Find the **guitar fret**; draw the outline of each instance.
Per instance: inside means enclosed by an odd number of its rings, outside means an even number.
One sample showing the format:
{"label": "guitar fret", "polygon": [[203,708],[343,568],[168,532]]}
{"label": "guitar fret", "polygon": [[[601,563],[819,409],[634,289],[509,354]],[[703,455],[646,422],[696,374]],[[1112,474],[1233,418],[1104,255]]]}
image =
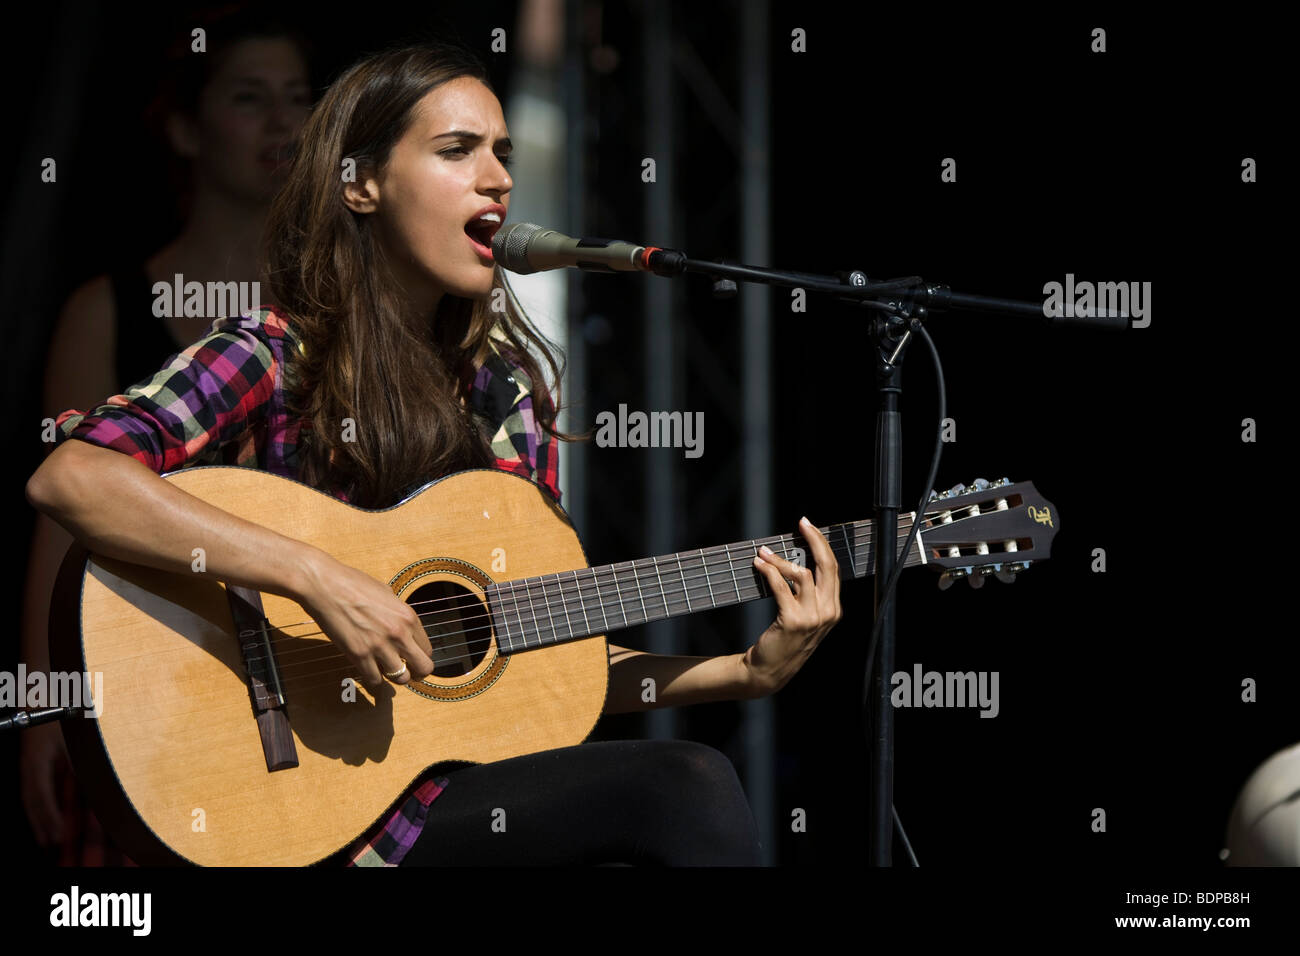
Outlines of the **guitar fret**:
{"label": "guitar fret", "polygon": [[[850,523],[840,525],[841,532],[841,536],[845,544],[845,550],[849,560],[851,577],[856,578],[857,574],[854,552],[854,548],[849,542],[849,529],[854,526]],[[856,538],[856,529],[854,529],[855,535]],[[918,546],[920,541],[918,537]]]}
{"label": "guitar fret", "polygon": [[609,565],[614,583],[615,592],[619,602],[620,611],[623,615],[624,627],[629,626],[626,610],[623,605],[621,593],[621,588],[618,582],[616,568],[614,564]]}
{"label": "guitar fret", "polygon": [[545,575],[538,577],[538,586],[541,590],[543,595],[549,625],[552,631],[552,636],[554,641],[560,640],[560,636],[556,624],[552,607],[550,604],[548,586],[545,582]]}
{"label": "guitar fret", "polygon": [[682,578],[683,590],[687,607],[687,613],[691,613],[689,590],[684,572],[682,568],[681,559],[681,553],[679,552],[674,555],[677,559],[679,575]]}
{"label": "guitar fret", "polygon": [[671,616],[667,601],[667,594],[662,581],[657,564],[657,558],[652,557],[652,561],[658,583],[660,596],[664,603],[664,612],[665,618]]}
{"label": "guitar fret", "polygon": [[525,630],[517,597],[516,582],[511,580],[511,594],[515,609],[517,625],[520,632],[520,636],[523,642],[523,647],[527,648],[527,635]]}
{"label": "guitar fret", "polygon": [[579,604],[583,614],[585,632],[588,636],[594,633],[588,620],[585,606],[585,602],[582,595],[581,586],[576,568],[573,572],[575,584],[575,588],[578,598]]}
{"label": "guitar fret", "polygon": [[641,603],[643,615],[643,623],[649,621],[649,616],[639,582],[639,577],[636,572],[635,561],[631,561],[631,565],[634,575],[634,582],[636,586],[638,597]]}
{"label": "guitar fret", "polygon": [[[548,622],[551,626],[552,631],[554,634],[554,623],[550,608],[549,601],[543,581],[543,578],[539,577],[536,582],[542,592],[544,601],[545,613],[548,618]],[[540,637],[539,639],[539,647],[541,644]]]}
{"label": "guitar fret", "polygon": [[[532,597],[532,592],[531,584],[525,582],[524,587],[529,599],[530,608],[534,619],[539,647],[541,646],[541,632],[540,623],[537,618],[535,606]],[[525,647],[527,647],[527,642],[525,639]]]}
{"label": "guitar fret", "polygon": [[[559,596],[565,615],[570,638],[574,637],[572,625],[568,615],[567,606],[564,601],[563,589],[559,587]],[[559,573],[555,574],[557,587],[560,583]],[[551,615],[549,599],[547,599],[548,613],[548,617]],[[545,598],[547,593],[545,584],[543,584],[543,593]],[[559,635],[556,632],[555,636],[558,640]],[[552,628],[554,631],[554,623],[552,620]]]}
{"label": "guitar fret", "polygon": [[498,645],[508,653],[511,646],[511,640],[509,634],[508,620],[506,617],[503,603],[499,599],[501,594],[499,584],[494,584],[492,590],[494,594],[498,597],[498,607],[500,611],[501,625],[503,630],[503,634],[499,635]]}
{"label": "guitar fret", "polygon": [[729,552],[729,545],[724,544],[724,552],[728,567],[730,571],[733,581],[733,585],[735,589],[737,603],[740,599],[740,588],[735,571],[735,567]]}
{"label": "guitar fret", "polygon": [[707,564],[707,560],[704,555],[702,547],[699,551],[705,578],[705,582],[709,590],[710,602],[716,608],[716,602],[710,580],[710,573]]}
{"label": "guitar fret", "polygon": [[592,569],[592,575],[599,606],[601,610],[603,622],[603,630],[608,632],[609,628],[608,618],[604,609],[603,600],[601,594],[601,587],[598,574],[598,569]]}

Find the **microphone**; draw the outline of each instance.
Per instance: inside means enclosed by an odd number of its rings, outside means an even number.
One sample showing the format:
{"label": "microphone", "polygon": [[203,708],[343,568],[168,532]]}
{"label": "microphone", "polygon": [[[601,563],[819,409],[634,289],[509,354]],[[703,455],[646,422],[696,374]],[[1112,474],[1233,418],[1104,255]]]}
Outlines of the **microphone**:
{"label": "microphone", "polygon": [[567,267],[600,272],[622,272],[645,271],[665,275],[681,271],[676,261],[686,258],[680,253],[621,241],[587,237],[576,239],[532,223],[519,223],[499,229],[494,235],[491,246],[494,260],[504,269],[521,275]]}

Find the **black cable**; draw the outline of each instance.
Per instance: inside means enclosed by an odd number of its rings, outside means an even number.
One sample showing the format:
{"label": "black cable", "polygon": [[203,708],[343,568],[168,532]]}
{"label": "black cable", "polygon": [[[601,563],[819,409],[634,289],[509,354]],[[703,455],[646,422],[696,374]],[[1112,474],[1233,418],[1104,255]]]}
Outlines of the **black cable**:
{"label": "black cable", "polygon": [[900,817],[897,812],[896,807],[891,804],[891,808],[893,812],[893,818],[900,837],[913,867],[919,869],[919,862],[902,826]]}

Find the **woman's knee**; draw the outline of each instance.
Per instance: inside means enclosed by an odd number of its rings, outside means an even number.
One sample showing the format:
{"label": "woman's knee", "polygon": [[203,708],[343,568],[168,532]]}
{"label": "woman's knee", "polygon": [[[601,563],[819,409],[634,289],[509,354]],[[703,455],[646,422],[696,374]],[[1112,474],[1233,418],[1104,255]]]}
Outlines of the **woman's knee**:
{"label": "woman's knee", "polygon": [[654,741],[659,747],[656,759],[664,768],[666,772],[686,786],[712,791],[741,791],[740,782],[731,760],[720,751],[709,745],[693,741]]}
{"label": "woman's knee", "polygon": [[689,741],[663,741],[654,760],[662,772],[664,788],[675,826],[693,829],[701,850],[714,857],[713,861],[739,865],[755,865],[759,862],[757,827],[734,766],[727,756],[711,746]]}

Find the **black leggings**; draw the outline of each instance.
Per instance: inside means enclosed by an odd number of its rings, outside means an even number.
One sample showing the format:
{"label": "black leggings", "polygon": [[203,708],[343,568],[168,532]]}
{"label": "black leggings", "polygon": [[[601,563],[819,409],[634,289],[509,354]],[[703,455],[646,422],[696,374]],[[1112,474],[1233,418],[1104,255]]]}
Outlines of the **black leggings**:
{"label": "black leggings", "polygon": [[755,821],[731,762],[713,747],[689,741],[622,740],[587,743],[448,771],[449,786],[431,803],[425,828],[401,865],[586,865],[614,863],[680,866],[743,866],[760,864],[760,845]]}

